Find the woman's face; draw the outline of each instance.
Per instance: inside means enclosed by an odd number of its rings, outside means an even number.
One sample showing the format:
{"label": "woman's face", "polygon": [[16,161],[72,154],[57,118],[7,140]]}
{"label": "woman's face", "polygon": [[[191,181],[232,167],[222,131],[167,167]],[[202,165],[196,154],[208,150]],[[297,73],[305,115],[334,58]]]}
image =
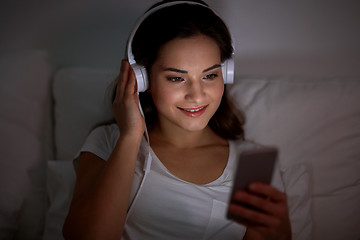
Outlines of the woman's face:
{"label": "woman's face", "polygon": [[222,76],[220,50],[216,42],[212,39],[203,35],[199,35],[188,38],[175,39],[167,43],[160,49],[158,57],[152,67],[150,77],[150,90],[153,100],[158,112],[158,124],[162,127],[174,127],[183,129],[189,131],[198,131],[204,129],[218,108],[220,104],[224,90],[224,84]]}

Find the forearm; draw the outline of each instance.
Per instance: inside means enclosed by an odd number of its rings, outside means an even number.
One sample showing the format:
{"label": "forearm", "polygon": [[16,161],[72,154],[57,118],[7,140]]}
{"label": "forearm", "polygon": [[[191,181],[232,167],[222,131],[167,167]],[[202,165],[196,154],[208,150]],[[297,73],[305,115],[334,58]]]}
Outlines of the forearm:
{"label": "forearm", "polygon": [[75,191],[74,197],[66,226],[71,228],[71,235],[70,239],[74,238],[77,239],[120,239],[124,228],[133,178],[136,163],[136,159],[138,154],[141,138],[130,136],[122,136],[119,139],[111,155],[103,168],[94,181],[93,181],[85,187],[81,186],[81,191]]}

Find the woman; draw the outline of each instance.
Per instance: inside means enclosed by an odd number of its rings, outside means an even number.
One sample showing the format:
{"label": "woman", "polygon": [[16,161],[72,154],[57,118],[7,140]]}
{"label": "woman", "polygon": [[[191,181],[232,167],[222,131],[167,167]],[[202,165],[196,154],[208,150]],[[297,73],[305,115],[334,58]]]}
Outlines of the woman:
{"label": "woman", "polygon": [[[141,113],[138,100],[136,77],[128,61],[123,59],[113,102],[116,124],[101,127],[94,130],[85,143],[78,158],[77,180],[72,203],[63,230],[65,238],[72,239],[285,239],[291,239],[290,223],[287,208],[286,195],[274,187],[267,184],[257,183],[250,184],[248,192],[240,191],[235,194],[236,202],[248,204],[261,210],[255,211],[235,203],[230,204],[229,210],[232,214],[243,217],[247,221],[236,223],[225,218],[235,161],[238,155],[242,150],[255,147],[250,143],[245,141],[242,127],[243,117],[232,105],[225,89],[221,64],[232,56],[231,37],[223,21],[202,2],[197,4],[179,3],[164,7],[164,3],[154,6],[157,10],[142,21],[131,43],[131,49],[137,63],[145,67],[149,78],[149,87],[144,93],[140,93],[140,100],[145,114],[145,120]],[[148,136],[143,136],[147,128]]]}

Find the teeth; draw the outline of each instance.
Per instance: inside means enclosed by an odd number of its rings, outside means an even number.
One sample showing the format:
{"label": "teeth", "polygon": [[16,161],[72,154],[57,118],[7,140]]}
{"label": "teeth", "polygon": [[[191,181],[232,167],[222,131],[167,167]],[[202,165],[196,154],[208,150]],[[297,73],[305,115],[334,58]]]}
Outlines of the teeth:
{"label": "teeth", "polygon": [[205,107],[200,107],[202,108],[195,109],[191,109],[187,110],[189,109],[184,109],[185,111],[192,112],[197,112],[203,109]]}

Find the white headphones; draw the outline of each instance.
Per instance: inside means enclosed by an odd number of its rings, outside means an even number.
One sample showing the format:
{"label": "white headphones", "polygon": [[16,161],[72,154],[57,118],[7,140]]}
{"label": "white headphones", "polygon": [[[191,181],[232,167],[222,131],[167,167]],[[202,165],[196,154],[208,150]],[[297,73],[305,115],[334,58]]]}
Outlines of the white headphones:
{"label": "white headphones", "polygon": [[[137,82],[137,86],[138,92],[144,92],[148,88],[149,84],[146,68],[136,63],[134,56],[132,52],[132,47],[131,47],[134,35],[141,24],[148,16],[161,9],[167,7],[180,4],[187,4],[198,5],[209,9],[216,15],[221,19],[219,15],[207,6],[200,3],[188,1],[175,1],[173,2],[165,3],[155,7],[145,13],[138,21],[134,29],[129,37],[127,45],[127,54],[128,60],[131,66],[135,73]],[[222,63],[222,72],[224,84],[232,84],[234,80],[234,51],[230,59],[226,60]],[[234,45],[233,48],[234,50]]]}

